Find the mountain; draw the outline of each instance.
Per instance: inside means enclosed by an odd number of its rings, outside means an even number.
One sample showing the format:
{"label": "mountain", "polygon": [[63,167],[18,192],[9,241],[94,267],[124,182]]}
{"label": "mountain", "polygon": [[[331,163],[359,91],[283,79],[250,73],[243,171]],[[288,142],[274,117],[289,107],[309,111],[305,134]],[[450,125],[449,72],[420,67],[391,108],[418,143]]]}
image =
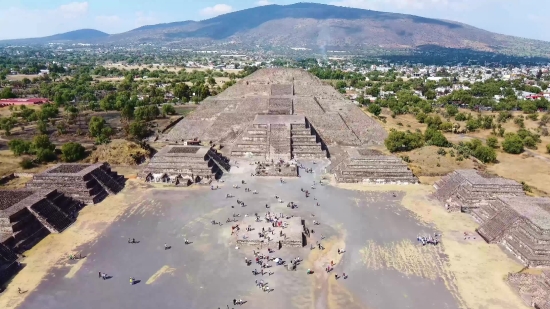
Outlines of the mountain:
{"label": "mountain", "polygon": [[92,29],[82,29],[68,32],[45,37],[39,38],[16,39],[0,41],[0,43],[9,44],[38,44],[54,42],[64,42],[68,41],[77,42],[88,42],[109,37],[109,34],[104,32]]}
{"label": "mountain", "polygon": [[[202,21],[187,21],[144,26],[124,33],[92,37],[91,41],[114,44],[147,43],[175,43],[188,46],[199,45],[232,43],[237,47],[299,47],[310,48],[316,51],[329,49],[362,51],[367,50],[391,50],[416,49],[428,46],[468,50],[529,55],[536,54],[550,57],[550,42],[527,39],[498,34],[457,22],[427,18],[411,15],[381,12],[376,11],[311,3],[298,3],[290,5],[272,5],[257,7],[230,13]],[[58,36],[40,39],[51,39]],[[77,40],[83,40],[81,35]]]}

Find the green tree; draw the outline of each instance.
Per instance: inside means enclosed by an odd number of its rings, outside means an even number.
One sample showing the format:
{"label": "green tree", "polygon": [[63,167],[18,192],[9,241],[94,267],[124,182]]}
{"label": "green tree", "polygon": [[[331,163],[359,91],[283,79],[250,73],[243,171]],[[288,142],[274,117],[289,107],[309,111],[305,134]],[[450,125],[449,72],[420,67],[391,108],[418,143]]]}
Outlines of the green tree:
{"label": "green tree", "polygon": [[176,111],[173,105],[171,104],[164,104],[162,107],[162,114],[165,115],[172,115],[176,114]]}
{"label": "green tree", "polygon": [[6,118],[0,118],[0,129],[4,130],[6,136],[8,136],[11,134],[11,130],[17,123],[17,121],[12,117],[8,117]]}
{"label": "green tree", "polygon": [[474,150],[472,155],[484,163],[491,163],[496,162],[496,158],[497,158],[496,152],[493,148],[486,146],[481,145],[477,147]]}
{"label": "green tree", "polygon": [[42,120],[39,120],[37,123],[37,132],[40,134],[47,134],[48,132],[48,127],[46,122]]}
{"label": "green tree", "polygon": [[502,143],[502,149],[506,152],[512,154],[518,154],[523,152],[524,148],[523,142],[520,136],[516,134],[512,133],[508,133],[505,137],[504,141]]}
{"label": "green tree", "polygon": [[140,139],[144,138],[148,136],[148,131],[147,124],[143,121],[135,121],[130,124],[129,129],[129,133],[131,137],[135,138]]}
{"label": "green tree", "polygon": [[5,99],[16,98],[17,96],[13,93],[11,88],[9,87],[4,87],[0,92],[0,99]]}
{"label": "green tree", "polygon": [[535,149],[537,148],[536,143],[536,141],[530,136],[528,136],[523,139],[523,144],[526,148]]}
{"label": "green tree", "polygon": [[32,148],[36,151],[40,149],[44,149],[51,150],[51,151],[55,150],[55,146],[50,140],[48,136],[49,135],[41,134],[43,135],[38,135],[33,138]]}
{"label": "green tree", "polygon": [[44,149],[40,148],[35,151],[36,157],[36,159],[40,162],[44,163],[54,161],[56,158],[56,156],[53,150],[48,149]]}
{"label": "green tree", "polygon": [[95,138],[96,138],[96,142],[100,144],[108,142],[110,137],[113,133],[112,129],[107,125],[106,121],[102,118],[97,116],[93,116],[90,121],[89,126],[89,131],[91,136]]}
{"label": "green tree", "polygon": [[374,115],[377,116],[379,116],[382,110],[380,106],[377,104],[373,103],[368,106],[368,111]]}
{"label": "green tree", "polygon": [[457,106],[450,104],[451,105],[447,105],[446,110],[447,114],[451,117],[453,117],[459,113]]}
{"label": "green tree", "polygon": [[492,136],[487,138],[486,143],[487,146],[493,148],[498,148],[498,139],[495,137]]}
{"label": "green tree", "polygon": [[20,156],[26,154],[31,154],[32,147],[32,143],[30,142],[19,139],[14,139],[10,141],[9,140],[8,145],[9,149],[13,152],[15,156]]}
{"label": "green tree", "polygon": [[433,128],[427,128],[424,134],[424,139],[428,145],[432,145],[440,147],[448,147],[451,145],[446,138],[440,131]]}
{"label": "green tree", "polygon": [[81,144],[74,142],[70,142],[65,144],[64,144],[61,149],[63,161],[68,162],[74,162],[80,160],[85,157],[85,149]]}
{"label": "green tree", "polygon": [[390,152],[407,151],[418,148],[423,146],[424,142],[422,134],[418,133],[404,132],[402,131],[392,130],[388,136],[385,141],[385,145]]}

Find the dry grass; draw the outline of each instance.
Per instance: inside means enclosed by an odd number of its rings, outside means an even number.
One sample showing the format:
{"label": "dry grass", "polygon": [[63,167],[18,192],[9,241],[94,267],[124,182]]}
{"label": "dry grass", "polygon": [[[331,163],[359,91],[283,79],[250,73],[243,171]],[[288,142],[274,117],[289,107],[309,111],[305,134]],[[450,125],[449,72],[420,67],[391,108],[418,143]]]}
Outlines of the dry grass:
{"label": "dry grass", "polygon": [[[189,68],[178,66],[161,66],[163,65],[157,66],[149,67],[149,65],[121,65],[111,64],[103,66],[106,68],[114,68],[130,70],[135,69],[141,70],[146,68],[150,70],[165,70],[173,72],[177,72],[183,69],[190,72],[195,71],[206,71],[210,68]],[[242,71],[241,69],[224,69],[224,72],[233,73],[238,73]]]}
{"label": "dry grass", "polygon": [[17,172],[35,173],[40,172],[46,169],[53,164],[45,165],[40,165],[34,168],[25,170],[18,165],[22,158],[21,157],[17,157],[13,155],[12,151],[8,150],[0,150],[0,177],[1,177]]}
{"label": "dry grass", "polygon": [[[437,154],[439,147],[433,146],[426,146],[400,155],[408,155],[411,161],[408,165],[416,176],[443,176],[457,169],[470,169],[476,167],[476,163],[471,159],[465,159],[462,161],[457,161],[455,157],[451,157],[449,153],[443,156]],[[450,152],[451,148],[445,148],[446,152]]]}
{"label": "dry grass", "polygon": [[91,153],[87,160],[87,161],[92,163],[99,162],[108,162],[114,165],[129,165],[131,166],[139,164],[140,160],[144,160],[150,157],[150,153],[139,146],[138,144],[124,140],[113,140],[111,143],[98,146],[96,150]]}
{"label": "dry grass", "polygon": [[[359,184],[339,184],[338,186],[345,189],[365,191],[404,191],[406,194],[402,202],[403,207],[413,212],[422,223],[436,227],[442,233],[441,252],[439,256],[426,257],[412,254],[410,262],[408,257],[412,250],[405,250],[409,247],[397,244],[393,247],[383,248],[378,248],[376,257],[384,258],[375,267],[389,267],[399,270],[403,268],[405,273],[421,268],[409,268],[415,265],[425,266],[425,258],[437,264],[427,266],[438,270],[436,276],[442,280],[453,295],[457,296],[460,300],[462,308],[481,309],[489,308],[510,309],[516,309],[527,308],[517,294],[513,292],[504,279],[507,274],[520,271],[523,266],[504,252],[498,245],[485,243],[479,236],[474,239],[464,240],[462,235],[465,231],[474,236],[477,223],[467,214],[445,212],[443,207],[427,197],[433,191],[433,187],[426,185],[403,186],[399,185],[377,186],[370,186]],[[402,256],[393,252],[401,253],[404,249],[407,257],[406,261],[400,260]]]}
{"label": "dry grass", "polygon": [[[541,137],[542,143],[538,144],[538,149],[526,151],[523,155],[512,155],[504,153],[501,149],[497,149],[497,158],[500,163],[484,166],[487,170],[500,176],[515,180],[519,182],[523,181],[535,189],[533,195],[546,195],[550,186],[550,163],[543,158],[550,159],[550,155],[546,151],[546,144],[550,144],[550,137]],[[448,154],[444,157],[437,155],[438,147],[425,147],[398,155],[408,155],[412,162],[409,166],[417,176],[421,177],[422,183],[433,183],[438,177],[457,169],[476,167],[476,163],[471,159],[458,162]],[[423,133],[428,125],[419,123],[413,115],[399,115],[394,118],[390,117],[391,113],[388,109],[383,109],[382,116],[386,117],[386,123],[380,122],[385,129],[409,130],[414,131],[419,128]],[[444,133],[448,140],[454,143],[465,141],[475,138],[485,140],[492,135],[490,130],[479,130],[463,134]],[[517,132],[519,128],[512,119],[501,125],[508,132]],[[538,125],[538,121],[524,119],[525,128],[536,132]],[[520,112],[513,112],[514,117],[525,116]],[[498,113],[482,112],[481,115],[498,115]],[[458,122],[463,129],[466,122]],[[499,145],[505,139],[498,137]],[[451,123],[458,123],[452,118]],[[470,112],[474,116],[478,113]]]}
{"label": "dry grass", "polygon": [[25,78],[27,78],[31,80],[34,78],[36,78],[41,77],[37,74],[31,75],[19,74],[17,75],[7,75],[6,78],[7,80],[12,81],[21,81]]}

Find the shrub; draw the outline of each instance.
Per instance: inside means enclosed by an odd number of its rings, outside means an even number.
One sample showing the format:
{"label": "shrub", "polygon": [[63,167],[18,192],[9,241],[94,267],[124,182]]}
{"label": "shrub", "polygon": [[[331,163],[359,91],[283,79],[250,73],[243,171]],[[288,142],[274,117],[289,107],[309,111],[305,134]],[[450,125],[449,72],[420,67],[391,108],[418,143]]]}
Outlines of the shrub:
{"label": "shrub", "polygon": [[403,123],[402,122],[398,122],[397,125],[399,126],[403,126]]}
{"label": "shrub", "polygon": [[523,181],[521,182],[523,190],[527,192],[532,192],[532,190],[530,186],[526,183]]}
{"label": "shrub", "polygon": [[531,136],[527,136],[527,137],[523,139],[523,144],[526,148],[535,149],[537,148],[536,143],[536,142]]}
{"label": "shrub", "polygon": [[458,113],[457,115],[456,113],[455,120],[458,121],[464,121],[468,118],[467,117],[465,113]]}
{"label": "shrub", "polygon": [[9,149],[13,152],[15,156],[20,156],[26,154],[31,154],[32,148],[32,143],[30,142],[19,139],[15,139],[8,142]]}
{"label": "shrub", "polygon": [[425,123],[425,121],[427,117],[427,115],[425,113],[421,112],[416,115],[416,118],[419,123]]}
{"label": "shrub", "polygon": [[455,105],[449,104],[451,105],[447,105],[446,110],[447,114],[451,117],[452,117],[458,114],[458,109]]}
{"label": "shrub", "polygon": [[368,111],[374,115],[377,116],[379,116],[382,110],[382,108],[377,104],[370,104],[368,107]]}
{"label": "shrub", "polygon": [[438,155],[445,156],[446,154],[446,153],[445,149],[441,148],[439,148],[437,152]]}
{"label": "shrub", "polygon": [[68,162],[74,162],[79,160],[85,157],[85,149],[81,144],[74,142],[70,142],[63,145],[61,150],[62,152],[62,157],[63,161]]}
{"label": "shrub", "polygon": [[484,163],[491,163],[496,162],[497,155],[494,149],[490,147],[481,145],[482,146],[478,146],[474,151],[472,155]]}
{"label": "shrub", "polygon": [[53,150],[45,148],[41,148],[36,150],[36,158],[38,161],[43,163],[48,162],[54,161],[56,158],[56,156]]}
{"label": "shrub", "polygon": [[518,154],[523,152],[524,148],[523,142],[520,136],[516,134],[510,133],[511,134],[507,134],[503,142],[502,143],[502,149],[506,152],[512,154]]}
{"label": "shrub", "polygon": [[463,161],[464,160],[463,156],[458,156],[456,159],[456,161]]}
{"label": "shrub", "polygon": [[506,121],[514,117],[513,116],[512,113],[508,111],[501,111],[498,116],[497,121],[497,122],[501,123],[505,123]]}
{"label": "shrub", "polygon": [[514,119],[514,123],[520,127],[520,128],[524,128],[525,127],[524,120],[524,119],[519,117]]}
{"label": "shrub", "polygon": [[165,115],[172,115],[176,114],[176,112],[174,106],[171,104],[164,104],[162,107],[162,113]]}
{"label": "shrub", "polygon": [[549,153],[550,155],[550,144],[548,144],[546,145],[547,153]]}
{"label": "shrub", "polygon": [[480,124],[478,120],[474,119],[471,119],[466,122],[466,129],[469,131],[475,131],[475,130],[480,128]]}
{"label": "shrub", "polygon": [[495,137],[489,137],[488,139],[487,137],[486,144],[487,146],[493,148],[498,148],[498,139]]}
{"label": "shrub", "polygon": [[135,138],[141,139],[147,136],[148,134],[148,129],[146,123],[142,121],[135,121],[130,124],[129,129],[129,135]]}
{"label": "shrub", "polygon": [[450,144],[444,135],[439,131],[432,128],[427,128],[424,134],[424,140],[425,140],[427,144],[436,146],[441,147],[448,147],[451,145]]}
{"label": "shrub", "polygon": [[532,113],[534,114],[530,114],[526,117],[529,119],[534,121],[538,120],[538,114],[536,113]]}
{"label": "shrub", "polygon": [[402,160],[405,162],[410,163],[411,161],[409,157],[410,156],[401,156]]}
{"label": "shrub", "polygon": [[451,157],[455,157],[455,154],[454,150],[450,150],[449,153]]}
{"label": "shrub", "polygon": [[35,165],[33,161],[29,158],[23,158],[19,163],[20,167],[24,169],[30,169],[34,167]]}
{"label": "shrub", "polygon": [[422,134],[418,133],[413,133],[408,131],[406,132],[394,130],[391,130],[390,134],[389,134],[384,143],[387,148],[390,152],[407,151],[418,148],[423,146],[424,142]]}

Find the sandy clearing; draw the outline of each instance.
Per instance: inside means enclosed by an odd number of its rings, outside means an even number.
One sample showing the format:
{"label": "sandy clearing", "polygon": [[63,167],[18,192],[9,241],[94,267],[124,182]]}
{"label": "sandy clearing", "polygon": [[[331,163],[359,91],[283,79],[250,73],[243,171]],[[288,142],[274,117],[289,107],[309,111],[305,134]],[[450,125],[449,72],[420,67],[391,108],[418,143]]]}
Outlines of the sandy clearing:
{"label": "sandy clearing", "polygon": [[[443,265],[443,271],[448,273],[452,278],[459,296],[464,303],[463,307],[473,309],[495,308],[510,309],[527,308],[519,297],[507,284],[504,279],[507,274],[520,271],[523,266],[504,252],[498,245],[487,244],[478,237],[476,239],[464,240],[462,236],[464,232],[477,236],[475,230],[477,223],[467,214],[448,213],[428,197],[433,190],[433,186],[423,185],[413,185],[405,186],[401,185],[371,186],[356,184],[339,184],[338,187],[351,190],[368,191],[402,191],[406,193],[402,203],[405,208],[411,211],[424,223],[434,225],[436,229],[442,232],[442,241],[443,251],[447,256],[448,261]],[[448,286],[452,292],[452,287]]]}

